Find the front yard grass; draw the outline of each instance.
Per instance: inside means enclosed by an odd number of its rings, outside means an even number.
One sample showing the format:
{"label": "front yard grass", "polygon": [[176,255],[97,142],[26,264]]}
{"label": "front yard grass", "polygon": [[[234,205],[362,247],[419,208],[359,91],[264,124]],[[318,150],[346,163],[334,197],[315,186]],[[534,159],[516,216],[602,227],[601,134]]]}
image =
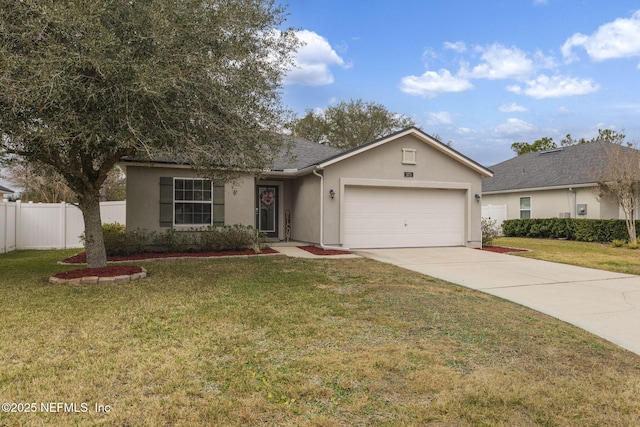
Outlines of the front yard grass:
{"label": "front yard grass", "polygon": [[532,252],[521,252],[513,255],[543,260],[629,274],[640,275],[640,250],[623,247],[615,247],[608,243],[586,242],[581,242],[553,239],[513,238],[509,237],[500,237],[493,240],[493,246],[502,246],[516,248],[530,249]]}
{"label": "front yard grass", "polygon": [[[150,276],[140,281],[109,285],[49,285],[46,278],[65,268],[54,263],[71,253],[67,251],[28,251],[0,255],[0,402],[37,404],[37,413],[0,413],[0,426],[91,425],[148,426],[239,425],[316,426],[373,425],[392,426],[422,425],[463,426],[535,425],[556,426],[640,425],[640,357],[579,329],[509,302],[368,259],[309,260],[274,257],[238,259],[153,261],[144,264]],[[43,412],[41,404],[51,402],[74,404],[77,411]]]}

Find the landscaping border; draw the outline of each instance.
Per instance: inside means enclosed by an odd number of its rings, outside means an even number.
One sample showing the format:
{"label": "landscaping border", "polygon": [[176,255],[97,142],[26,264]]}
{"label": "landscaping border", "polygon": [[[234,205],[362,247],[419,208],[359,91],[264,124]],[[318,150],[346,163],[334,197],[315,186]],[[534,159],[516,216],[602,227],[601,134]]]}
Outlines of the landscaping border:
{"label": "landscaping border", "polygon": [[93,276],[87,276],[71,279],[64,279],[53,276],[49,277],[49,283],[54,284],[104,284],[123,283],[138,280],[147,277],[147,270],[142,267],[139,268],[143,271],[129,275],[109,276],[105,277]]}

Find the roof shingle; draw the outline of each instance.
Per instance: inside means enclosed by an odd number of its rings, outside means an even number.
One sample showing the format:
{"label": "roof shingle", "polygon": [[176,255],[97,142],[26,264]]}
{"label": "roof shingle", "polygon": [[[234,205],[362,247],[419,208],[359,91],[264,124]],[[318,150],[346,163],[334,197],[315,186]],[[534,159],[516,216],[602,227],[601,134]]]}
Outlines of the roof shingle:
{"label": "roof shingle", "polygon": [[[483,179],[482,192],[492,192],[536,188],[566,186],[584,184],[595,184],[597,180],[597,171],[602,170],[606,163],[606,150],[611,143],[597,141],[574,145],[551,150],[524,154],[490,167],[494,173],[494,177]],[[623,147],[631,152],[637,155],[638,151],[632,148]]]}
{"label": "roof shingle", "polygon": [[283,150],[278,154],[274,160],[273,170],[280,171],[288,169],[301,169],[316,164],[325,159],[341,153],[343,150],[333,147],[294,137],[291,144],[289,150]]}

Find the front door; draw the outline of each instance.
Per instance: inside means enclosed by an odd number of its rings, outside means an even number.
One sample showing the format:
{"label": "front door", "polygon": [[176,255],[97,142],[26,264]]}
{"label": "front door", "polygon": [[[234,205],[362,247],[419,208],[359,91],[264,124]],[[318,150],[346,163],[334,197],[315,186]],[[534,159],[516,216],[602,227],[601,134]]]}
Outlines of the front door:
{"label": "front door", "polygon": [[257,227],[259,231],[265,233],[268,237],[277,238],[278,236],[278,186],[260,185],[257,188],[257,193],[256,212],[257,216],[256,221]]}

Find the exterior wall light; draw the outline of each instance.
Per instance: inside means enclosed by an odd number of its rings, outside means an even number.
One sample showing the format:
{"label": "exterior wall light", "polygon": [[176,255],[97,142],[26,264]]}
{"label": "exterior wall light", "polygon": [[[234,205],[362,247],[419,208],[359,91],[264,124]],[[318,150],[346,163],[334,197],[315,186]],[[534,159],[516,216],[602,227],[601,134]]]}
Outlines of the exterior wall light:
{"label": "exterior wall light", "polygon": [[332,189],[330,189],[329,192],[331,199],[334,199],[335,197],[335,191]]}
{"label": "exterior wall light", "polygon": [[481,197],[480,194],[475,194],[475,197],[474,195],[476,202],[480,202]]}

